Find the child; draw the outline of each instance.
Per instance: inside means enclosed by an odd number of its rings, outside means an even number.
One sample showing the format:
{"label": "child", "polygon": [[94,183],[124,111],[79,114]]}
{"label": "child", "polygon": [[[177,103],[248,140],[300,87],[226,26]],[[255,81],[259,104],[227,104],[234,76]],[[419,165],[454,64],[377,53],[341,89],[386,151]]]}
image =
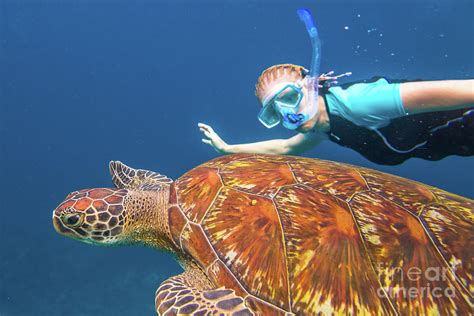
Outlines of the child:
{"label": "child", "polygon": [[380,164],[396,165],[412,157],[416,157],[429,160],[438,160],[450,155],[470,156],[474,154],[474,80],[414,81],[394,81],[381,77],[340,86],[330,86],[336,79],[349,73],[339,76],[332,76],[332,72],[318,76],[320,57],[319,37],[309,12],[304,9],[297,12],[305,24],[313,44],[313,55],[311,72],[298,65],[287,64],[272,66],[263,72],[256,83],[256,94],[262,106],[258,119],[269,129],[281,123],[286,128],[297,131],[297,135],[287,139],[278,139],[246,144],[230,145],[223,141],[209,125],[199,123],[199,127],[206,137],[203,142],[210,145],[220,153],[299,154],[314,147],[324,140],[330,140],[338,144],[355,150],[373,162]]}

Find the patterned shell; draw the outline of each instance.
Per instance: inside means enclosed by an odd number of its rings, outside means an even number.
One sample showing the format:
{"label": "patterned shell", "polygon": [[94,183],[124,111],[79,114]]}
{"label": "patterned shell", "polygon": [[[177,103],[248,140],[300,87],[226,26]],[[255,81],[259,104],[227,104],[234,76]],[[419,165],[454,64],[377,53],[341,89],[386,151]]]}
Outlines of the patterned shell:
{"label": "patterned shell", "polygon": [[372,170],[334,162],[287,156],[253,155],[230,155],[213,160],[186,173],[175,182],[171,195],[170,220],[172,236],[177,246],[194,259],[218,287],[224,286],[231,289],[244,298],[248,306],[257,313],[267,315],[335,313],[368,314],[372,315],[457,314],[466,315],[472,312],[474,285],[472,281],[474,238],[473,215],[474,201],[416,182]]}

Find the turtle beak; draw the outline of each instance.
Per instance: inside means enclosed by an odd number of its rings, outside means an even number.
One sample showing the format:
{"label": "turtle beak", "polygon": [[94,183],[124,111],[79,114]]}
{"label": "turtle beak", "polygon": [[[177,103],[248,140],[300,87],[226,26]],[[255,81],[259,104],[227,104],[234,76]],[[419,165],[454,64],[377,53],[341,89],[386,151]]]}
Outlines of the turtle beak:
{"label": "turtle beak", "polygon": [[64,226],[62,222],[58,216],[56,215],[54,211],[53,212],[53,224],[55,231],[61,234],[66,234],[68,231]]}

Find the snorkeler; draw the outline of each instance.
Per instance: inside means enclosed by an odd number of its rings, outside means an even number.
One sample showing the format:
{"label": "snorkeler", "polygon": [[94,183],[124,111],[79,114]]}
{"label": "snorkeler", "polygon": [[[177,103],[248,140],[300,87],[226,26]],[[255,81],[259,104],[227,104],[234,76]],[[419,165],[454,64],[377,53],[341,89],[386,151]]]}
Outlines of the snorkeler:
{"label": "snorkeler", "polygon": [[269,129],[281,123],[286,129],[295,130],[298,134],[288,139],[277,139],[246,144],[229,145],[208,125],[199,122],[199,127],[206,137],[203,142],[210,145],[220,153],[299,154],[314,147],[324,140],[330,140],[338,144],[355,150],[371,161],[380,164],[395,165],[413,157],[429,160],[439,160],[449,155],[470,156],[474,155],[474,80],[414,81],[393,81],[382,77],[336,86],[338,77],[350,75],[351,73],[335,76],[330,72],[319,76],[321,52],[319,36],[309,11],[305,10],[298,10],[298,15],[305,25],[312,41],[313,53],[310,71],[301,66],[289,64],[276,65],[265,70],[258,79],[256,86],[256,95],[262,106],[258,118],[261,123]]}

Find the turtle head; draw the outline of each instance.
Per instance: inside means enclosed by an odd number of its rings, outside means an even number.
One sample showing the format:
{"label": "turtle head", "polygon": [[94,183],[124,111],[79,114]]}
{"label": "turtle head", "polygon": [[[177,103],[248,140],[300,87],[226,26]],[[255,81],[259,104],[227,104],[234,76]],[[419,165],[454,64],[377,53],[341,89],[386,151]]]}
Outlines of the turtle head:
{"label": "turtle head", "polygon": [[53,212],[53,224],[57,232],[63,235],[88,243],[104,245],[111,245],[124,243],[126,239],[123,232],[127,222],[126,209],[124,205],[129,192],[125,189],[115,189],[98,188],[94,189],[86,189],[70,193],[66,198]]}
{"label": "turtle head", "polygon": [[168,207],[172,180],[158,173],[140,169],[133,169],[118,161],[111,161],[109,168],[115,188],[104,188],[86,189],[70,193],[66,198],[53,212],[53,225],[58,233],[87,243],[102,245],[114,245],[140,243],[161,249],[171,249],[173,242],[171,238],[168,220]]}

